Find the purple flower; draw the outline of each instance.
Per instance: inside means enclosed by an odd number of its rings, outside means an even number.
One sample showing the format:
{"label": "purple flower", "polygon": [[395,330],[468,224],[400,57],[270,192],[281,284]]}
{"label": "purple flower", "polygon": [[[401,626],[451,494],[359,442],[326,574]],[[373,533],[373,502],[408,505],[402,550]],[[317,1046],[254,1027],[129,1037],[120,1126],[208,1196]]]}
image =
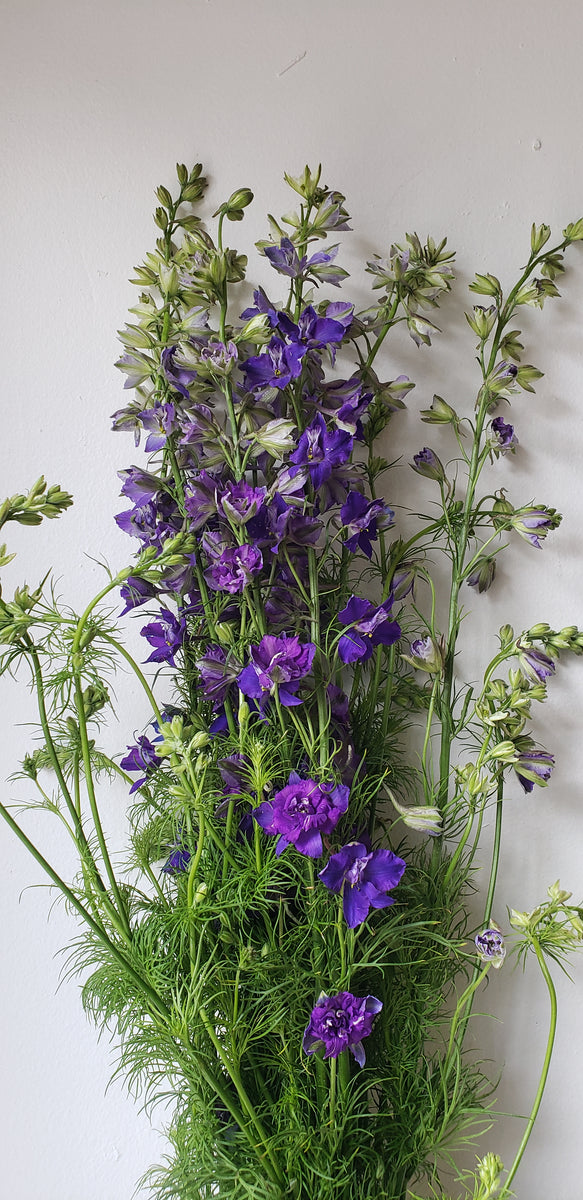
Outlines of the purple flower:
{"label": "purple flower", "polygon": [[205,573],[205,577],[210,587],[215,590],[225,591],[231,594],[241,593],[262,570],[263,560],[261,552],[257,547],[247,544],[240,546],[226,548]]}
{"label": "purple flower", "polygon": [[302,780],[297,773],[291,772],[288,785],[274,795],[272,801],[264,801],[254,811],[254,817],[267,834],[278,835],[276,850],[278,856],[292,843],[301,854],[311,857],[320,857],[323,852],[322,834],[330,834],[348,807],[349,789],[346,785],[320,784],[311,779]]}
{"label": "purple flower", "polygon": [[[345,274],[343,270],[339,268],[335,270],[328,265],[335,259],[339,246],[332,246],[328,252],[321,251],[317,252],[308,259],[306,255],[300,258],[292,241],[287,237],[282,237],[279,246],[274,245],[265,247],[264,252],[273,267],[280,273],[292,278],[296,278],[314,268],[320,267],[325,268],[322,272],[327,282],[337,285]],[[320,274],[317,270],[314,274]]]}
{"label": "purple flower", "polygon": [[476,588],[479,593],[482,593],[489,589],[494,580],[496,572],[496,561],[494,557],[485,556],[478,559],[466,580],[468,586]]}
{"label": "purple flower", "polygon": [[360,999],[346,990],[330,997],[322,993],[312,1011],[309,1023],[304,1033],[303,1046],[305,1054],[311,1054],[324,1047],[324,1058],[337,1058],[342,1051],[349,1049],[361,1068],[365,1063],[365,1056],[362,1039],[370,1035],[374,1018],[383,1008],[382,1002],[372,995]]}
{"label": "purple flower", "polygon": [[541,749],[534,749],[521,750],[519,758],[513,764],[518,779],[525,793],[532,793],[535,784],[544,787],[548,783],[555,760],[553,755]]}
{"label": "purple flower", "polygon": [[225,373],[238,358],[238,353],[236,344],[231,340],[226,345],[222,342],[218,340],[210,340],[201,350],[200,355],[201,361],[219,373]]}
{"label": "purple flower", "polygon": [[351,842],[332,856],[324,869],[319,872],[319,877],[328,889],[337,893],[342,891],[344,917],[349,928],[355,928],[367,918],[370,908],[385,908],[394,904],[394,899],[386,894],[398,885],[406,866],[405,862],[390,850],[382,849],[369,852],[362,842]]}
{"label": "purple flower", "polygon": [[439,482],[444,482],[446,477],[443,465],[438,457],[431,448],[425,447],[421,451],[414,455],[414,459],[411,465],[415,471],[421,475]]}
{"label": "purple flower", "polygon": [[147,503],[122,512],[116,515],[114,519],[119,528],[130,536],[138,538],[145,547],[153,546],[160,550],[165,539],[171,537],[181,529],[182,517],[173,497],[166,492],[161,491]]}
{"label": "purple flower", "polygon": [[541,542],[550,530],[555,529],[561,521],[561,516],[555,510],[542,506],[526,506],[514,512],[509,518],[511,526],[526,540],[536,548],[541,548]]}
{"label": "purple flower", "polygon": [[[308,428],[301,434],[297,449],[290,456],[290,461],[298,470],[303,467],[311,479],[313,485],[316,490],[322,486],[330,476],[334,468],[346,463],[350,457],[353,446],[353,439],[351,435],[342,430],[328,431],[323,416],[318,414]],[[295,472],[289,471],[292,478]]]}
{"label": "purple flower", "polygon": [[156,402],[153,408],[144,410],[139,414],[143,428],[151,431],[145,445],[146,452],[150,453],[164,448],[168,437],[175,429],[175,408],[173,404]]}
{"label": "purple flower", "polygon": [[188,870],[191,859],[191,854],[187,847],[179,840],[178,840],[171,849],[171,853],[165,865],[161,868],[162,872],[173,875],[182,873]]}
{"label": "purple flower", "polygon": [[258,315],[266,315],[270,325],[273,329],[277,326],[279,314],[269,300],[264,290],[261,287],[253,292],[254,306],[246,308],[241,314],[241,319],[245,320],[249,320]]}
{"label": "purple flower", "polygon": [[156,589],[154,585],[146,580],[137,577],[129,576],[126,581],[120,588],[120,593],[121,597],[125,602],[125,606],[119,615],[123,616],[135,608],[140,606],[156,595]]}
{"label": "purple flower", "polygon": [[163,349],[161,357],[161,365],[166,378],[173,388],[183,396],[187,400],[190,398],[188,389],[188,385],[196,378],[196,371],[176,364],[175,359],[178,347],[173,346]]}
{"label": "purple flower", "polygon": [[250,391],[259,391],[269,388],[283,389],[294,379],[300,375],[302,367],[302,359],[306,352],[306,348],[298,343],[287,345],[278,337],[273,337],[262,354],[248,358],[242,367],[245,377],[245,387]]}
{"label": "purple flower", "polygon": [[528,680],[535,684],[540,682],[545,683],[547,679],[555,673],[555,663],[543,650],[522,641],[519,637],[516,642],[516,647],[519,664],[521,670]]}
{"label": "purple flower", "polygon": [[140,631],[154,649],[146,661],[159,663],[166,662],[175,667],[175,654],[182,646],[186,636],[186,622],[184,617],[177,618],[170,610],[163,608],[160,613],[160,620],[150,623]]}
{"label": "purple flower", "polygon": [[196,660],[195,664],[200,674],[201,684],[204,695],[211,700],[215,709],[219,708],[223,704],[229,689],[236,681],[241,668],[240,663],[232,656],[227,657],[227,653],[221,645],[209,645],[203,656]]}
{"label": "purple flower", "polygon": [[372,655],[374,648],[379,645],[391,645],[400,639],[401,633],[399,624],[389,619],[393,601],[391,596],[377,608],[369,601],[353,595],[345,607],[337,616],[341,624],[350,626],[347,632],[340,637],[338,645],[338,655],[343,663],[350,663],[358,660],[367,661]]}
{"label": "purple flower", "polygon": [[302,679],[309,673],[316,649],[313,643],[301,643],[298,637],[283,634],[279,636],[265,635],[258,646],[250,646],[251,663],[243,669],[238,678],[239,688],[245,695],[257,700],[262,708],[277,688],[280,701],[284,706],[293,706],[302,703],[295,694]]}
{"label": "purple flower", "polygon": [[281,495],[276,492],[269,507],[268,514],[270,529],[275,542],[270,549],[276,554],[283,541],[289,546],[303,547],[313,545],[317,542],[319,534],[323,526],[321,521],[303,513],[296,507],[287,503]]}
{"label": "purple flower", "polygon": [[[308,306],[301,314],[296,325],[285,311],[279,314],[279,327],[286,337],[291,341],[299,342],[309,349],[320,348],[328,344],[336,344],[341,342],[352,319],[353,310],[351,305],[348,309],[345,305],[340,303],[329,305],[325,317],[318,316],[313,306]],[[333,312],[338,312],[342,319],[334,319]]]}
{"label": "purple flower", "polygon": [[207,522],[210,517],[217,512],[217,492],[219,488],[219,481],[213,476],[203,470],[195,479],[190,481],[185,495],[184,506],[190,520],[190,528],[195,531]]}
{"label": "purple flower", "polygon": [[378,528],[385,529],[390,527],[394,521],[394,511],[380,500],[367,501],[366,497],[357,491],[350,491],[341,510],[341,519],[348,535],[342,544],[352,553],[359,549],[370,559],[372,555],[372,541],[378,539]]}
{"label": "purple flower", "polygon": [[496,417],[491,423],[491,427],[495,440],[493,444],[493,448],[495,452],[502,453],[509,450],[513,452],[518,444],[518,440],[514,431],[514,427],[510,424],[505,423],[502,417]]}
{"label": "purple flower", "polygon": [[264,503],[267,490],[264,486],[255,488],[242,480],[238,482],[228,481],[218,500],[218,511],[235,525],[244,525],[251,519],[257,516]]}
{"label": "purple flower", "polygon": [[485,963],[490,963],[496,969],[500,968],[504,960],[506,953],[503,937],[498,927],[494,926],[484,930],[475,937],[475,944],[481,961]]}
{"label": "purple flower", "polygon": [[132,466],[117,473],[122,482],[121,494],[127,497],[134,505],[142,506],[150,502],[165,485],[165,481],[157,475],[135,466]]}
{"label": "purple flower", "polygon": [[416,668],[432,674],[439,674],[444,668],[444,657],[442,647],[428,634],[426,637],[414,640],[410,645],[411,654],[401,656]]}
{"label": "purple flower", "polygon": [[131,795],[145,783],[150,773],[160,765],[161,760],[156,751],[156,746],[144,735],[137,738],[137,743],[133,746],[128,746],[129,753],[120,761],[120,767],[124,770],[130,772],[138,772],[142,777],[135,781],[130,789]]}
{"label": "purple flower", "polygon": [[361,380],[354,376],[347,380],[333,380],[325,384],[318,399],[318,405],[321,410],[334,421],[338,428],[342,429],[361,440],[363,436],[361,419],[368,407],[372,399],[372,392],[368,391],[363,393]]}

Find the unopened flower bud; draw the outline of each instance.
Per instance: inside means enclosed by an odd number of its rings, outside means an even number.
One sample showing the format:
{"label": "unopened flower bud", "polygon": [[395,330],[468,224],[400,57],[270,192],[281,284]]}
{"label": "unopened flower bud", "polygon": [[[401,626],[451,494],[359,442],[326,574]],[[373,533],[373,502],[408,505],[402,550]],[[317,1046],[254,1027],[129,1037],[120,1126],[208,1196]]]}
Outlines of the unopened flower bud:
{"label": "unopened flower bud", "polygon": [[439,482],[443,483],[446,479],[445,471],[443,465],[438,457],[432,449],[428,447],[424,447],[421,451],[414,455],[414,459],[411,465],[414,470],[421,475]]}
{"label": "unopened flower bud", "polygon": [[391,792],[390,797],[392,804],[407,827],[432,836],[439,836],[441,832],[442,817],[437,807],[423,806],[404,806],[398,803]]}
{"label": "unopened flower bud", "polygon": [[485,556],[477,560],[467,579],[467,585],[476,589],[480,593],[487,591],[491,586],[494,580],[496,572],[496,562],[493,557]]}
{"label": "unopened flower bud", "polygon": [[499,928],[495,922],[491,922],[490,926],[475,937],[475,943],[480,960],[484,963],[490,964],[495,970],[501,967],[506,955],[506,950],[501,932]]}
{"label": "unopened flower bud", "polygon": [[425,423],[434,424],[457,424],[459,419],[454,409],[442,398],[438,394],[434,394],[430,409],[420,411],[421,420]]}
{"label": "unopened flower bud", "polygon": [[489,1200],[491,1194],[492,1198],[499,1187],[500,1177],[504,1165],[502,1159],[494,1153],[489,1152],[478,1163],[478,1173],[480,1181],[487,1190],[485,1200]]}
{"label": "unopened flower bud", "polygon": [[431,674],[439,674],[443,671],[444,663],[444,655],[443,646],[439,644],[429,635],[424,638],[414,640],[410,645],[410,655],[402,654],[403,658],[416,668]]}
{"label": "unopened flower bud", "polygon": [[502,649],[508,648],[514,640],[514,631],[511,625],[505,624],[499,629],[499,635]]}
{"label": "unopened flower bud", "polygon": [[552,885],[548,887],[548,894],[550,899],[556,903],[564,903],[570,899],[572,895],[572,893],[561,888],[559,880],[558,880]]}

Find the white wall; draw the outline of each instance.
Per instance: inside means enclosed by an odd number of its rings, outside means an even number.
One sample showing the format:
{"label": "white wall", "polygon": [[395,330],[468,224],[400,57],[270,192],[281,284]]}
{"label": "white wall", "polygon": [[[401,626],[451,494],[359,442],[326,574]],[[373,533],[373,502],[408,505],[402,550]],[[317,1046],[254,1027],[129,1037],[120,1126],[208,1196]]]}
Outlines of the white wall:
{"label": "white wall", "polygon": [[[530,224],[545,220],[558,231],[583,212],[581,5],[575,0],[549,5],[541,0],[436,3],[250,0],[51,0],[1,0],[2,56],[3,365],[2,494],[18,491],[42,473],[74,491],[77,505],[62,521],[11,535],[20,557],[6,573],[6,593],[24,576],[35,583],[52,565],[62,593],[77,607],[96,590],[101,573],[86,553],[121,564],[128,550],[110,518],[118,510],[116,470],[132,461],[131,439],[109,433],[109,414],[122,403],[115,334],[135,293],[125,280],[153,239],[153,188],[172,180],[175,161],[203,160],[215,184],[210,203],[218,203],[238,185],[252,186],[257,198],[243,227],[233,227],[239,248],[249,251],[266,229],[263,213],[290,207],[281,175],[322,160],[326,180],[346,193],[355,231],[346,237],[346,259],[356,276],[351,294],[364,295],[357,263],[410,230],[448,236],[459,255],[458,288],[441,315],[445,336],[430,352],[398,340],[384,362],[388,378],[403,370],[418,381],[395,454],[435,441],[413,418],[436,390],[457,406],[471,405],[476,382],[472,339],[462,315],[473,270],[492,270],[510,284],[526,258]],[[0,1195],[19,1200],[127,1200],[139,1175],[162,1151],[162,1144],[117,1086],[104,1098],[111,1056],[81,1015],[77,983],[65,982],[57,995],[60,949],[71,935],[71,924],[59,906],[46,918],[50,898],[32,861],[0,830],[2,917]],[[580,484],[583,321],[583,250],[574,248],[561,302],[524,318],[529,359],[546,371],[536,397],[523,395],[513,410],[522,448],[517,460],[499,462],[494,477],[519,502],[541,499],[566,512],[565,523],[541,553],[517,543],[501,572],[497,591],[474,601],[478,614],[468,629],[468,663],[477,672],[500,622],[583,622],[581,601],[583,496]],[[556,877],[583,896],[580,760],[583,663],[572,661],[562,673],[540,718],[539,736],[559,757],[552,788],[526,799],[516,791],[508,803],[498,919],[504,922],[505,904],[529,908]],[[554,1064],[534,1143],[515,1185],[522,1200],[562,1200],[580,1195],[581,1007],[582,971],[573,984],[559,979],[561,1021]],[[539,978],[506,969],[493,979],[484,1001],[501,1019],[480,1034],[488,1053],[507,1068],[497,1104],[502,1112],[525,1112],[533,1093],[545,1038],[546,1000]],[[0,778],[6,777],[31,741],[29,696],[4,680]],[[119,727],[109,734],[112,748],[123,748],[145,716],[121,679]],[[519,1123],[504,1118],[486,1142],[509,1162],[522,1132]],[[47,818],[28,819],[28,827],[61,864],[67,856]],[[122,834],[125,796],[117,792],[105,800],[110,826]],[[405,466],[399,478],[412,489],[414,478]]]}

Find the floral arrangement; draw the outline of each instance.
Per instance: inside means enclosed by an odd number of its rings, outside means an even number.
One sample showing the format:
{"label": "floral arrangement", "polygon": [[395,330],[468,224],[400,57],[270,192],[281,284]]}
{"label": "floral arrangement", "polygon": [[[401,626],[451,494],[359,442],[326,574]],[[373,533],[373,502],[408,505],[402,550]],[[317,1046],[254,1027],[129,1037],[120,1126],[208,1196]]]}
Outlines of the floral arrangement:
{"label": "floral arrangement", "polygon": [[[120,471],[125,508],[114,518],[136,547],[131,564],[113,574],[79,617],[58,603],[43,585],[0,600],[1,670],[29,669],[38,703],[40,738],[19,772],[37,792],[32,801],[62,820],[78,851],[79,872],[71,882],[60,877],[5,804],[0,812],[80,920],[68,967],[82,975],[84,1007],[120,1044],[120,1069],[147,1104],[172,1102],[169,1161],[145,1175],[142,1185],[158,1198],[414,1200],[420,1196],[508,1197],[540,1104],[557,1024],[552,962],[561,964],[582,941],[582,912],[556,882],[533,912],[498,913],[495,902],[506,779],[513,774],[527,794],[549,783],[554,759],[532,734],[533,707],[544,700],[561,653],[583,653],[583,635],[574,625],[555,632],[544,622],[519,634],[506,624],[478,688],[457,678],[456,654],[467,597],[493,586],[498,556],[517,534],[538,550],[561,517],[544,503],[515,504],[482,480],[498,456],[515,453],[518,440],[507,409],[521,389],[531,392],[541,371],[523,362],[516,312],[557,296],[565,248],[583,238],[583,219],[569,226],[552,249],[548,226],[532,227],[530,255],[520,278],[506,294],[494,274],[478,274],[470,289],[485,299],[466,314],[479,369],[475,410],[460,414],[438,394],[420,419],[451,437],[452,457],[445,465],[431,446],[421,447],[410,466],[435,487],[431,509],[405,534],[389,481],[398,413],[414,383],[401,373],[388,381],[377,373],[391,330],[403,323],[417,346],[432,344],[435,312],[453,282],[453,256],[445,244],[412,236],[366,264],[375,295],[366,312],[325,293],[347,277],[328,238],[350,229],[344,195],[322,184],[320,168],[286,180],[300,201],[257,246],[275,271],[273,293],[242,289],[248,259],[225,244],[225,222],[240,222],[253,194],[243,187],[217,208],[212,237],[195,211],[206,190],[201,166],[177,166],[178,194],[157,188],[157,245],[134,272],[140,295],[123,332],[120,365],[134,397],[114,415],[114,428],[144,439],[145,459]],[[462,1170],[457,1152],[485,1134],[492,1124],[493,1083],[463,1047],[476,997],[504,959],[509,952],[538,964],[549,990],[551,1020],[538,1089],[513,1164],[482,1147],[475,1171]],[[131,670],[152,714],[118,762],[97,748],[98,729],[111,707],[110,680],[116,667]],[[64,512],[72,497],[41,479],[28,494],[13,496],[0,508],[0,523],[35,524]],[[128,846],[112,852],[103,824],[98,788],[122,779],[130,795]],[[495,825],[488,884],[477,923],[471,887],[483,830],[491,814]],[[149,669],[124,645],[121,617],[138,616]]]}

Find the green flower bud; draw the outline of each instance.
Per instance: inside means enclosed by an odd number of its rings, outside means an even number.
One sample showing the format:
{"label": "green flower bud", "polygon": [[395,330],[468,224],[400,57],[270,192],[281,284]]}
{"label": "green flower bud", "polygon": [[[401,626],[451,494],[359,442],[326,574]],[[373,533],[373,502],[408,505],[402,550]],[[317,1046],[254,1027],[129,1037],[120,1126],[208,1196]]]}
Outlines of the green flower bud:
{"label": "green flower bud", "polygon": [[497,1155],[490,1152],[485,1155],[482,1159],[478,1161],[478,1175],[481,1182],[487,1190],[483,1200],[490,1200],[499,1186],[500,1176],[504,1166],[502,1159]]}
{"label": "green flower bud", "polygon": [[274,458],[282,458],[287,451],[292,449],[294,443],[292,433],[296,426],[294,421],[278,418],[268,422],[253,434],[254,441]]}
{"label": "green flower bud", "polygon": [[160,263],[159,272],[160,288],[164,296],[174,296],[178,293],[180,286],[178,272],[175,264]]}
{"label": "green flower bud", "polygon": [[442,817],[437,807],[423,806],[402,806],[395,800],[394,796],[390,794],[391,803],[399,814],[405,825],[409,828],[431,836],[439,836],[441,832]]}
{"label": "green flower bud", "polygon": [[548,894],[550,899],[556,903],[562,904],[569,900],[572,896],[572,892],[567,891],[561,888],[559,880],[558,880],[552,885],[548,887]]}
{"label": "green flower bud", "polygon": [[258,345],[263,344],[269,341],[272,333],[268,318],[266,314],[257,314],[248,320],[244,326],[235,334],[234,339],[236,343],[248,341]]}
{"label": "green flower bud", "polygon": [[511,625],[505,624],[500,628],[499,633],[500,640],[502,649],[507,649],[514,641],[514,631]]}
{"label": "green flower bud", "polygon": [[430,408],[426,410],[422,410],[420,414],[421,419],[424,423],[435,424],[451,424],[458,425],[459,419],[454,409],[439,395],[435,394]]}
{"label": "green flower bud", "polygon": [[502,289],[499,280],[493,275],[489,273],[485,274],[476,273],[475,279],[469,286],[469,290],[479,294],[492,296],[500,300],[502,295]]}
{"label": "green flower bud", "polygon": [[563,232],[564,238],[570,242],[579,240],[583,240],[583,217],[575,222],[569,224]]}
{"label": "green flower bud", "polygon": [[533,223],[531,231],[531,251],[533,255],[537,255],[549,239],[551,231],[549,226],[545,224],[542,224],[538,227]]}
{"label": "green flower bud", "polygon": [[495,306],[491,306],[487,309],[482,306],[474,306],[472,313],[465,313],[466,320],[481,341],[486,340],[493,328],[497,318],[498,310]]}
{"label": "green flower bud", "polygon": [[232,645],[234,641],[234,624],[224,621],[217,623],[215,629],[218,640],[222,645]]}

